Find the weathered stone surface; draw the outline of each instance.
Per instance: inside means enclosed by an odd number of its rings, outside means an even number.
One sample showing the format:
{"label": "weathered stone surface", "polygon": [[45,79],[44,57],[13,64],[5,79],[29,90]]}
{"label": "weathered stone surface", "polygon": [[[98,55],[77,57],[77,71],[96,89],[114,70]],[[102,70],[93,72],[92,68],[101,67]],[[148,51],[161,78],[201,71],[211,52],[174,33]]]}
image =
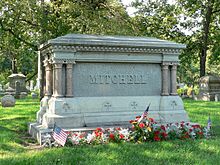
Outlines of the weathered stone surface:
{"label": "weathered stone surface", "polygon": [[16,103],[14,96],[10,95],[6,95],[2,97],[1,101],[2,107],[14,107],[15,105],[15,101]]}
{"label": "weathered stone surface", "polygon": [[200,78],[199,84],[200,92],[199,90],[199,95],[197,97],[198,100],[211,101],[220,101],[220,77],[212,75],[208,75],[210,76],[205,76]]}
{"label": "weathered stone surface", "polygon": [[53,128],[54,123],[65,129],[102,126],[127,125],[129,120],[134,119],[136,115],[141,115],[149,103],[151,103],[149,112],[149,116],[154,118],[158,123],[165,123],[185,121],[189,121],[188,115],[184,109],[182,99],[176,95],[176,71],[179,60],[178,56],[185,45],[153,38],[110,36],[103,36],[70,34],[50,40],[39,48],[44,59],[44,69],[42,72],[45,76],[43,80],[44,90],[44,98],[42,99],[40,109],[37,114],[37,123],[29,125],[29,132],[40,141],[43,133],[49,129]]}

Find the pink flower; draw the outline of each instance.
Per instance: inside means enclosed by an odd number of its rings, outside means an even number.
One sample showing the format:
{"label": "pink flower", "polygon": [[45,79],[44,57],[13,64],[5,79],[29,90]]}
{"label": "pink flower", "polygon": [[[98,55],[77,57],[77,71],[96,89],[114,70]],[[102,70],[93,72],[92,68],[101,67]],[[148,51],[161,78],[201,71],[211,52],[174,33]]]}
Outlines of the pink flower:
{"label": "pink flower", "polygon": [[140,123],[139,126],[141,128],[145,127],[145,124],[144,123]]}

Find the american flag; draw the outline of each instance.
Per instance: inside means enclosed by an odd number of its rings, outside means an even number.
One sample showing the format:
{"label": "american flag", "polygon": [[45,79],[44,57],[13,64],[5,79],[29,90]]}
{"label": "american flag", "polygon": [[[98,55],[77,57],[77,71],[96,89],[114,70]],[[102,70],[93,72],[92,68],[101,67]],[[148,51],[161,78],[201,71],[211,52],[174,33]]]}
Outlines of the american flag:
{"label": "american flag", "polygon": [[54,128],[52,135],[52,136],[57,143],[63,146],[65,145],[68,134],[62,129],[59,127],[55,125]]}
{"label": "american flag", "polygon": [[141,122],[142,119],[147,115],[149,110],[150,104],[148,106],[141,116],[138,121],[138,123]]}
{"label": "american flag", "polygon": [[207,129],[210,130],[211,128],[211,122],[210,113],[209,116],[207,125]]}

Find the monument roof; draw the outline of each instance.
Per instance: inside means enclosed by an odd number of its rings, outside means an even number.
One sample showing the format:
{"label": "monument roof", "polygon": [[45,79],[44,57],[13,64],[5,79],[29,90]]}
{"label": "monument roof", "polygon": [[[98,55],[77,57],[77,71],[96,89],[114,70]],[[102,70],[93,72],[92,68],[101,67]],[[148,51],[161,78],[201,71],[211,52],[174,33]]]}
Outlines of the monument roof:
{"label": "monument roof", "polygon": [[220,82],[220,77],[216,75],[206,75],[208,76],[204,76],[200,78],[200,82],[204,82],[208,83],[209,82],[214,82],[212,83],[216,82]]}
{"label": "monument roof", "polygon": [[26,78],[26,76],[20,73],[18,74],[10,74],[12,75],[8,76],[9,78],[14,77],[19,77]]}
{"label": "monument roof", "polygon": [[186,48],[186,45],[177,43],[170,41],[158,39],[157,38],[145,37],[124,36],[111,36],[95,35],[75,34],[67,34],[67,35],[59,37],[52,39],[41,45],[40,45],[39,49],[43,49],[51,45],[74,45],[95,46],[109,46],[130,47],[134,47],[153,48],[164,48],[181,49]]}

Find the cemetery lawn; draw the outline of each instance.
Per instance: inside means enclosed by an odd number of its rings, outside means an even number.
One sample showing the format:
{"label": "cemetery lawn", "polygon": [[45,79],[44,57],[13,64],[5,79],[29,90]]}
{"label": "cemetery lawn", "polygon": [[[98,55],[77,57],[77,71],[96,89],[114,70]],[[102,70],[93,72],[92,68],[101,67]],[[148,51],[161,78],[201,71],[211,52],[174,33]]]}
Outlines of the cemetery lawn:
{"label": "cemetery lawn", "polygon": [[207,124],[208,115],[210,112],[214,135],[212,139],[206,140],[207,139],[193,140],[180,140],[157,142],[150,142],[139,144],[126,143],[120,144],[112,143],[105,145],[89,145],[58,148],[44,149],[37,145],[35,141],[27,134],[27,123],[35,120],[37,112],[39,108],[39,101],[30,98],[22,100],[17,100],[15,108],[4,108],[0,107],[0,165],[25,164],[37,165],[42,164],[48,165],[49,164],[72,164],[76,165],[83,164],[83,165],[90,164],[100,165],[102,164],[106,165],[119,164],[124,165],[126,164],[131,165],[138,164],[136,165],[157,164],[194,164],[205,165],[220,164],[220,102],[210,102],[194,101],[186,98],[184,101],[185,108],[193,122],[199,123],[203,125]]}

